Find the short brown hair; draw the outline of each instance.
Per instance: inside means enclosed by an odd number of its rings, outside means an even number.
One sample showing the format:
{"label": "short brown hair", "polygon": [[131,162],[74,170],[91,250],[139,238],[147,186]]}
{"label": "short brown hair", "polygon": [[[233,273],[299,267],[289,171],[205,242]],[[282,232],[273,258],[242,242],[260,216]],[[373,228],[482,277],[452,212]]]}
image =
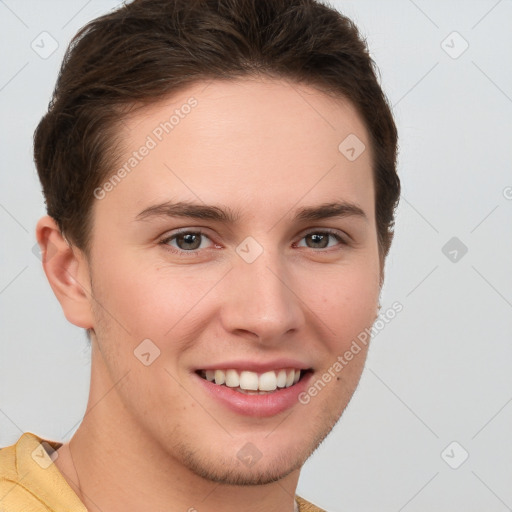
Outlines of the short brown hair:
{"label": "short brown hair", "polygon": [[352,21],[332,7],[315,0],[136,0],[92,21],[78,32],[67,49],[47,113],[41,120],[34,133],[34,156],[48,211],[68,240],[90,256],[93,192],[113,171],[116,143],[115,128],[123,114],[130,106],[154,103],[177,91],[200,81],[215,79],[233,79],[256,75],[287,79],[312,86],[329,94],[350,100],[361,116],[369,133],[373,154],[376,220],[380,260],[382,268],[393,238],[394,216],[400,194],[400,181],[396,172],[397,131],[389,105],[376,77],[376,69],[364,41]]}

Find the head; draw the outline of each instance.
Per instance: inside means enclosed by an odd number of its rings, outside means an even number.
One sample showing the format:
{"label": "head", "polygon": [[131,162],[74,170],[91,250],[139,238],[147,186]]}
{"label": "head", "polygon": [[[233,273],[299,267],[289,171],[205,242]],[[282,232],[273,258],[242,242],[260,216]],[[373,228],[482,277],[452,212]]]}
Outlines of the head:
{"label": "head", "polygon": [[[36,228],[40,244],[53,247],[54,256],[45,259],[45,271],[69,321],[88,330],[93,340],[92,379],[110,386],[124,376],[111,409],[172,457],[207,479],[235,483],[266,483],[298,469],[336,423],[352,396],[363,368],[367,345],[340,372],[332,370],[338,356],[344,354],[358,334],[373,324],[384,276],[384,264],[392,242],[395,210],[401,190],[396,170],[397,134],[393,118],[364,41],[351,21],[333,9],[314,0],[137,0],[86,25],[74,38],[65,56],[51,103],[34,134],[34,155],[49,215]],[[293,358],[307,369],[311,385],[331,368],[332,378],[313,399],[271,416],[246,416],[208,399],[198,376],[207,365],[241,361],[267,362]],[[256,465],[244,467],[236,453],[248,443],[263,455]],[[153,361],[147,366],[137,356],[141,342]]]}

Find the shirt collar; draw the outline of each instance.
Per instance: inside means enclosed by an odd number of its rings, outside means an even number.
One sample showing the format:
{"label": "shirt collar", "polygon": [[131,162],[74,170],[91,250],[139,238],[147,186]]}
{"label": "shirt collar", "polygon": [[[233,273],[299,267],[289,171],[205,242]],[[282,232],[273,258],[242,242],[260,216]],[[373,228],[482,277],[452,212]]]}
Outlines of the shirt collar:
{"label": "shirt collar", "polygon": [[[18,475],[18,483],[42,502],[53,512],[68,512],[72,510],[76,512],[87,512],[86,508],[52,460],[46,449],[45,444],[49,445],[53,450],[57,450],[63,443],[44,439],[30,432],[25,432],[16,443],[16,467]],[[52,454],[54,459],[57,454]]]}

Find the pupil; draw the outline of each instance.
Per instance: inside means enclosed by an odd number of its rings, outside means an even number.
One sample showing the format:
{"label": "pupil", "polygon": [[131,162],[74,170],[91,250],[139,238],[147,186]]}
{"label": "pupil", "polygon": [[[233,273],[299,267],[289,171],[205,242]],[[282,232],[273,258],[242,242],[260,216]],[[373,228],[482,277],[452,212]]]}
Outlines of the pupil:
{"label": "pupil", "polygon": [[327,236],[323,234],[313,234],[309,236],[313,239],[313,243],[316,244],[320,243],[321,248],[325,248],[327,245],[328,236]]}
{"label": "pupil", "polygon": [[[180,235],[177,240],[184,241],[186,245],[187,244],[193,244],[193,248],[189,246],[184,248],[188,249],[195,249],[199,247],[200,243],[200,241],[198,244],[199,238],[200,237],[195,234],[187,233],[189,234]],[[194,243],[194,237],[195,239],[195,246]]]}

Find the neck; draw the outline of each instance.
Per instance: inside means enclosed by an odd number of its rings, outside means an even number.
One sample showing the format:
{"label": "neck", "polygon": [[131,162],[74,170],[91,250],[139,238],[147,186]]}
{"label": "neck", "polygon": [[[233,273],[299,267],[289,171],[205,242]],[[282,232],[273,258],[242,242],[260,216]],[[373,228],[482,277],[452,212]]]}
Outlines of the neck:
{"label": "neck", "polygon": [[267,511],[272,512],[297,512],[297,507],[294,497],[299,474],[295,472],[275,483],[258,486],[234,486],[205,480],[184,470],[177,463],[158,461],[157,457],[148,457],[148,453],[136,449],[128,438],[124,438],[120,432],[116,432],[117,443],[113,438],[109,443],[100,443],[81,426],[72,440],[72,450],[69,443],[63,446],[59,451],[67,452],[69,459],[66,465],[64,456],[57,459],[56,464],[61,472],[85,506],[89,512],[140,512],[140,510],[185,510],[189,512],[212,512],[220,510],[231,512],[242,510],[249,512]]}
{"label": "neck", "polygon": [[[172,446],[173,453],[153,441],[151,437],[134,423],[114,391],[106,396],[104,392],[97,396],[92,388],[84,420],[70,442],[60,448],[63,456],[56,459],[56,465],[86,507],[89,512],[138,512],[144,510],[216,512],[220,510],[231,512],[242,510],[249,512],[294,512],[294,498],[300,470],[295,470],[277,481],[262,485],[232,485],[203,478],[181,463],[173,454],[181,451],[176,446]],[[72,452],[68,449],[72,443]]]}

